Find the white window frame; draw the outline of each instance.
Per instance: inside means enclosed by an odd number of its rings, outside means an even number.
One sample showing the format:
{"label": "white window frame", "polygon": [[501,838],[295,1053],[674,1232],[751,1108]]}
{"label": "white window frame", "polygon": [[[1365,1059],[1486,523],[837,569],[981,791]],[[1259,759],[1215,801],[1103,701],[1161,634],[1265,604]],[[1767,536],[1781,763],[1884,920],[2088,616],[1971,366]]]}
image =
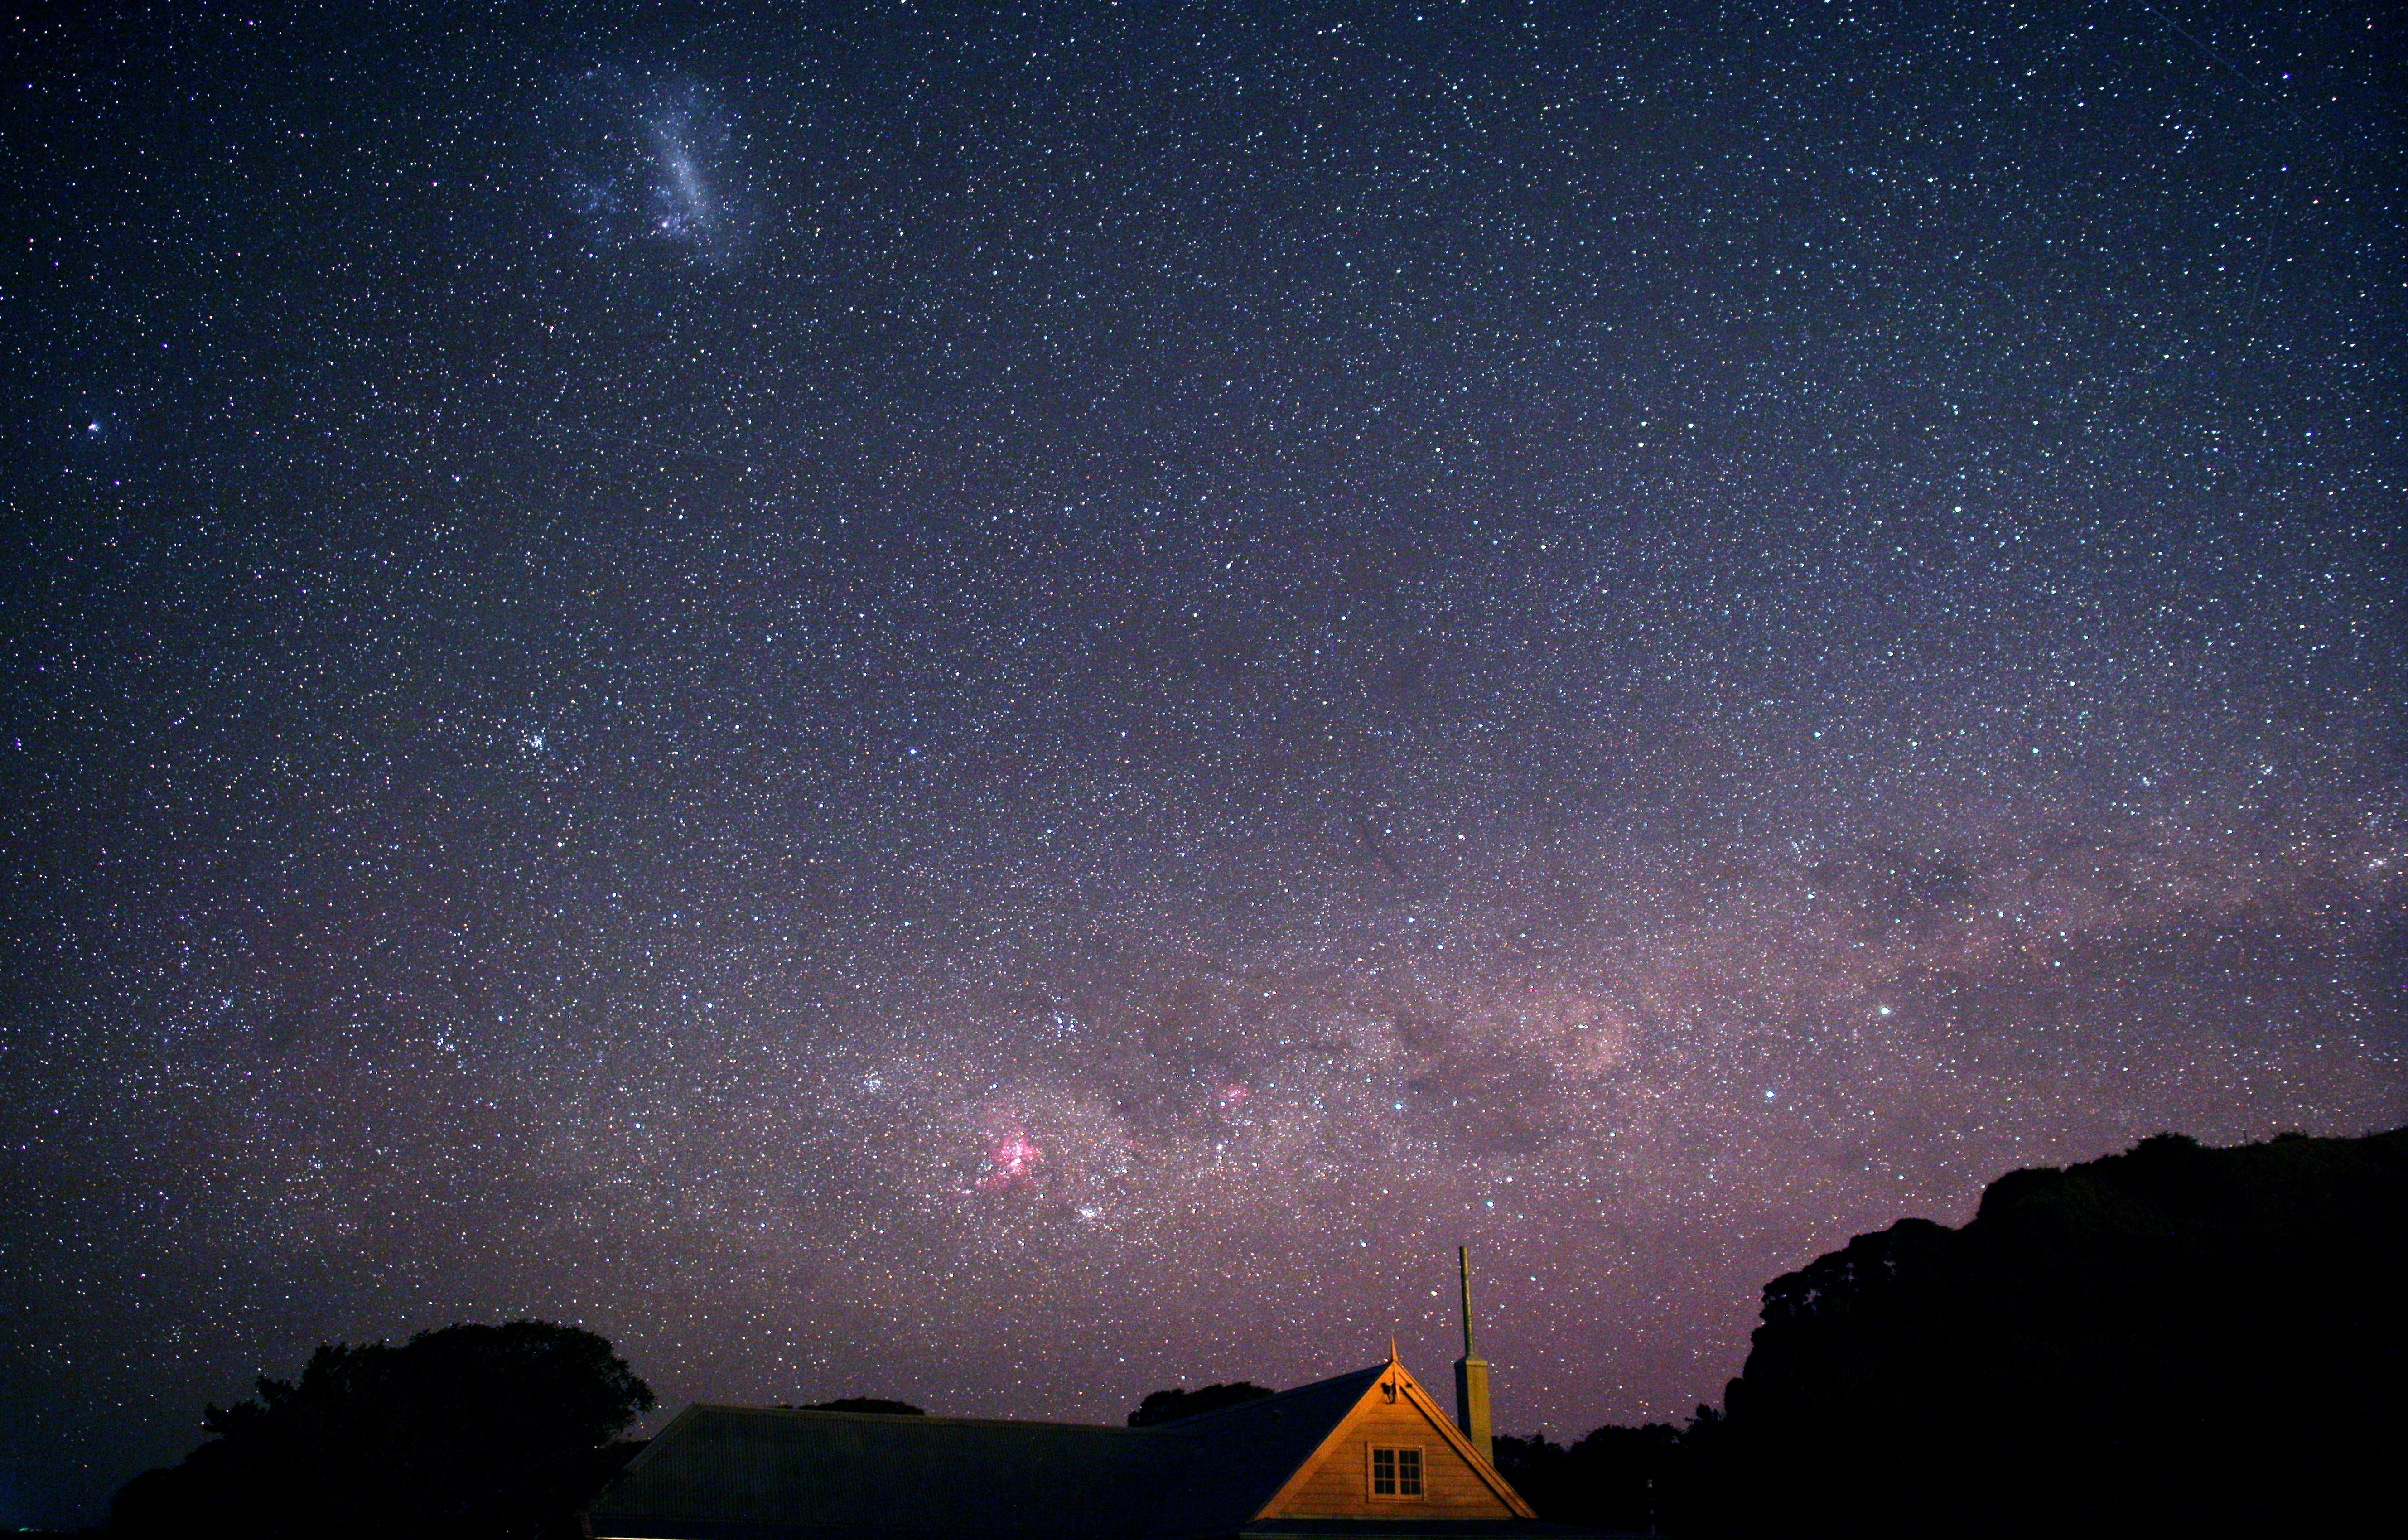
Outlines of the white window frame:
{"label": "white window frame", "polygon": [[[1428,1466],[1424,1446],[1409,1444],[1367,1445],[1367,1492],[1372,1500],[1382,1502],[1418,1502],[1426,1498]],[[1380,1489],[1379,1455],[1390,1455],[1390,1481],[1397,1490],[1383,1492]],[[1412,1490],[1405,1490],[1407,1457],[1411,1459]]]}

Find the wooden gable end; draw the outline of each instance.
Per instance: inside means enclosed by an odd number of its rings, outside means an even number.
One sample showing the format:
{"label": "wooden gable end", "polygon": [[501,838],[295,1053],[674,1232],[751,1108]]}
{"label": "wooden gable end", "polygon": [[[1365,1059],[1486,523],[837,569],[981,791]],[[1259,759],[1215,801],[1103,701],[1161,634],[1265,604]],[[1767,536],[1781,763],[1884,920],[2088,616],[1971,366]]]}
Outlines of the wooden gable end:
{"label": "wooden gable end", "polygon": [[[1509,1518],[1535,1517],[1533,1511],[1495,1471],[1477,1456],[1451,1420],[1401,1364],[1394,1361],[1255,1517],[1273,1518]],[[1419,1494],[1374,1492],[1374,1450],[1416,1450],[1423,1490]]]}

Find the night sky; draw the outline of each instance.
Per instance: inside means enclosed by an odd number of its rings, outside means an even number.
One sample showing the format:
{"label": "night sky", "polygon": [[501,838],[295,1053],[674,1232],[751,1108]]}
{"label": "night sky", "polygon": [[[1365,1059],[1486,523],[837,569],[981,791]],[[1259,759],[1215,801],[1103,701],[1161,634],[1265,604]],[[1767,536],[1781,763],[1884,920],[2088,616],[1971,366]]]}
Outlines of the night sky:
{"label": "night sky", "polygon": [[1284,1387],[1377,1360],[1393,1331],[1426,1378],[1454,1355],[1453,1246],[1472,1245],[1502,1432],[1684,1416],[1738,1369],[1764,1281],[1908,1213],[1956,1223],[2000,1172],[2096,1157],[2168,1128],[2220,1143],[2408,1119],[2408,653],[2401,622],[2403,25],[2393,7],[2169,4],[1161,5],[85,8],[21,26],[1,56],[6,530],[0,619],[0,1521],[69,1520],[196,1440],[199,1409],[334,1341],[532,1314],[606,1333],[669,1403],[896,1395],[939,1411],[1117,1421],[1150,1389],[1241,1377]]}

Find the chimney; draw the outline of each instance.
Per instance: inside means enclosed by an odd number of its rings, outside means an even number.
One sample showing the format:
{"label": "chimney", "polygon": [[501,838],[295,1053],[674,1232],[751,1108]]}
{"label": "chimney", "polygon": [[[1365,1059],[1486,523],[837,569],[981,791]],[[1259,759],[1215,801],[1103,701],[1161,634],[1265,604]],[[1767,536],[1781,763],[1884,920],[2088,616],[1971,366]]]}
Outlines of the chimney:
{"label": "chimney", "polygon": [[1493,1462],[1494,1456],[1490,1405],[1488,1364],[1475,1354],[1469,1279],[1468,1245],[1458,1247],[1458,1256],[1464,1334],[1464,1356],[1454,1364],[1458,1427],[1484,1461]]}

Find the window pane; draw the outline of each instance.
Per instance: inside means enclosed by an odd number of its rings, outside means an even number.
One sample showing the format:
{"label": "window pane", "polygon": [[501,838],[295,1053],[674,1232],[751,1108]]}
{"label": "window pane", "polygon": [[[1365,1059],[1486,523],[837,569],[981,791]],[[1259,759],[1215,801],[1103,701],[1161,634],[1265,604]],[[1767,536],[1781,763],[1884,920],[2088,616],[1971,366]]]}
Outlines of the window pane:
{"label": "window pane", "polygon": [[1397,1452],[1398,1473],[1398,1489],[1399,1495],[1417,1496],[1422,1494],[1421,1451],[1417,1449],[1401,1449]]}
{"label": "window pane", "polygon": [[1371,1452],[1371,1488],[1373,1495],[1397,1495],[1397,1450],[1374,1448]]}

